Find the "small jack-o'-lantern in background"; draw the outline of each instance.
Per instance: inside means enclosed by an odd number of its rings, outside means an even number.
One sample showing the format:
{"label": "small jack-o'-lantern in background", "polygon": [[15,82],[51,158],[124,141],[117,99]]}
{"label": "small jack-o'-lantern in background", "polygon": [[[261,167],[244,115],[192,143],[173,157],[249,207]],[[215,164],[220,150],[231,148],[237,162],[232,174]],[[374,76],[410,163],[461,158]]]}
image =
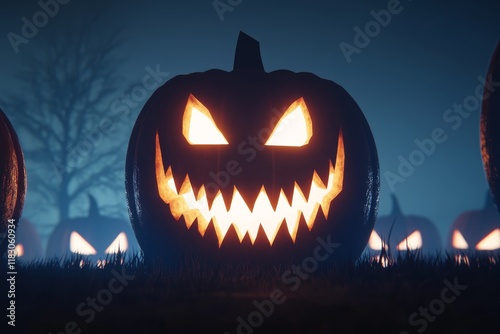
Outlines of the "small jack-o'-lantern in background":
{"label": "small jack-o'-lantern in background", "polygon": [[426,218],[414,215],[404,215],[401,210],[399,203],[395,195],[391,195],[393,208],[391,214],[377,219],[374,229],[371,234],[366,250],[371,255],[379,255],[384,248],[386,254],[391,254],[394,256],[403,251],[411,250],[418,251],[423,255],[436,255],[442,249],[442,242],[438,231],[433,222]]}
{"label": "small jack-o'-lantern in background", "polygon": [[447,246],[448,250],[455,254],[459,253],[464,255],[473,253],[478,254],[500,254],[500,216],[497,211],[490,193],[488,192],[486,198],[485,205],[482,210],[474,210],[466,211],[456,218],[449,232]]}
{"label": "small jack-o'-lantern in background", "polygon": [[305,256],[316,248],[318,238],[341,245],[328,260],[357,258],[366,244],[376,216],[379,194],[379,166],[374,140],[366,120],[352,97],[341,86],[310,73],[296,73],[286,70],[264,72],[258,42],[241,32],[237,45],[233,71],[214,70],[175,77],[159,88],[147,102],[137,120],[129,144],[126,167],[126,181],[127,197],[132,224],[145,256],[171,258],[181,254],[198,254],[212,258],[257,259],[275,257],[289,259],[296,255]]}
{"label": "small jack-o'-lantern in background", "polygon": [[480,128],[481,148],[483,163],[490,188],[498,209],[500,209],[500,117],[500,88],[492,83],[500,83],[500,43],[499,41],[493,55],[487,73],[485,87],[483,93],[483,98],[481,119]]}
{"label": "small jack-o'-lantern in background", "polygon": [[131,228],[127,222],[117,218],[107,217],[100,215],[96,200],[91,196],[89,196],[89,213],[87,217],[73,218],[62,222],[55,228],[50,237],[46,253],[47,257],[57,257],[66,256],[72,254],[81,254],[87,256],[94,261],[103,260],[109,255],[116,253],[120,250],[122,252],[133,253],[139,249]]}
{"label": "small jack-o'-lantern in background", "polygon": [[15,249],[17,258],[24,261],[29,261],[37,259],[42,259],[44,256],[42,249],[42,245],[41,240],[37,231],[35,227],[28,220],[23,218],[19,223],[16,229],[16,247]]}
{"label": "small jack-o'-lantern in background", "polygon": [[26,188],[26,176],[24,159],[21,147],[17,136],[10,122],[4,113],[0,109],[0,256],[7,250],[7,235],[9,220],[13,219],[16,226],[23,210]]}

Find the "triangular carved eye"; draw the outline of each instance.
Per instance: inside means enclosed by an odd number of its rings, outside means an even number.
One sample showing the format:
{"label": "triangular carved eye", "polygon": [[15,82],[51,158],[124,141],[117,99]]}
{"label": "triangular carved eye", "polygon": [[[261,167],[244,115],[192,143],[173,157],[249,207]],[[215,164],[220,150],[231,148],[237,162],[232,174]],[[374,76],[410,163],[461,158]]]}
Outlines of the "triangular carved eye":
{"label": "triangular carved eye", "polygon": [[114,254],[119,252],[119,251],[123,252],[127,250],[128,248],[128,241],[125,233],[121,232],[108,247],[105,251],[106,254]]}
{"label": "triangular carved eye", "polygon": [[369,246],[372,250],[381,251],[382,249],[382,245],[383,245],[385,250],[388,250],[388,247],[384,241],[383,243],[383,241],[375,230],[373,230],[370,237],[369,242]]}
{"label": "triangular carved eye", "polygon": [[270,136],[264,145],[271,146],[291,146],[298,147],[307,145],[313,134],[312,125],[312,121],[306,104],[303,98],[301,97],[290,105],[276,125]]}
{"label": "triangular carved eye", "polygon": [[494,230],[484,238],[476,245],[476,249],[479,250],[491,251],[493,250],[500,249],[500,228],[498,228]]}
{"label": "triangular carved eye", "polygon": [[421,234],[418,230],[416,231],[415,231],[411,234],[405,239],[396,246],[397,250],[402,251],[409,250],[413,250],[420,249],[422,246],[422,239]]}
{"label": "triangular carved eye", "polygon": [[71,252],[80,254],[85,255],[93,255],[97,254],[97,251],[91,246],[89,242],[84,239],[80,234],[74,231],[73,231],[70,236],[70,248]]}
{"label": "triangular carved eye", "polygon": [[207,108],[195,97],[190,93],[183,116],[182,132],[187,141],[192,145],[227,145],[228,143],[224,136],[217,126],[212,116]]}
{"label": "triangular carved eye", "polygon": [[453,233],[452,240],[452,246],[456,249],[467,249],[470,247],[469,246],[462,234],[457,230],[456,229]]}

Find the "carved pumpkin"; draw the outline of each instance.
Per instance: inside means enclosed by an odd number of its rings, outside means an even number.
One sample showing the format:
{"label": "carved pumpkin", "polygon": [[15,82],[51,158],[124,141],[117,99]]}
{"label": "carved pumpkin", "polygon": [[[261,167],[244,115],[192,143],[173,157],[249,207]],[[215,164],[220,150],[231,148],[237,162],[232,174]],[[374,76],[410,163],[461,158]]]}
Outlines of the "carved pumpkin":
{"label": "carved pumpkin", "polygon": [[435,255],[441,250],[442,244],[441,238],[438,231],[433,222],[426,218],[414,215],[404,215],[402,211],[395,195],[391,195],[393,208],[391,214],[377,219],[374,229],[371,234],[367,247],[367,251],[372,255],[379,255],[383,248],[387,253],[391,252],[393,256],[401,252],[409,250],[419,251],[424,255]]}
{"label": "carved pumpkin", "polygon": [[483,253],[493,253],[500,254],[500,216],[496,210],[490,193],[486,195],[485,207],[481,210],[472,210],[462,213],[453,223],[449,233],[447,245],[449,251],[453,253],[467,254],[474,253],[480,254]]}
{"label": "carved pumpkin", "polygon": [[16,226],[23,210],[26,189],[26,179],[25,164],[22,150],[16,133],[5,114],[0,109],[0,255],[4,253],[7,249],[7,235],[9,219],[13,219]]}
{"label": "carved pumpkin", "polygon": [[486,77],[486,82],[483,94],[482,112],[480,126],[480,132],[482,159],[488,182],[496,204],[498,209],[500,206],[500,116],[500,88],[498,84],[500,81],[500,43],[498,43],[491,60]]}
{"label": "carved pumpkin", "polygon": [[42,244],[38,233],[35,227],[28,220],[23,218],[18,225],[16,232],[16,245],[15,249],[16,253],[18,259],[25,261],[29,261],[43,258]]}
{"label": "carved pumpkin", "polygon": [[342,244],[331,259],[353,259],[358,257],[367,241],[375,219],[379,195],[379,170],[377,152],[371,131],[360,109],[348,93],[339,85],[310,73],[295,73],[284,69],[268,73],[263,68],[258,42],[240,32],[232,71],[213,70],[175,77],[159,88],[147,102],[137,120],[129,144],[126,166],[126,186],[130,217],[138,240],[146,256],[170,258],[189,253],[216,258],[289,257],[314,250],[318,237]]}
{"label": "carved pumpkin", "polygon": [[72,254],[81,254],[87,256],[92,260],[96,262],[104,259],[109,255],[116,253],[120,250],[122,252],[132,253],[138,249],[136,241],[131,228],[127,222],[117,218],[107,217],[100,215],[96,200],[91,196],[89,196],[90,205],[89,208],[89,213],[87,217],[74,218],[61,222],[53,231],[50,237],[47,249],[47,257],[60,257]]}

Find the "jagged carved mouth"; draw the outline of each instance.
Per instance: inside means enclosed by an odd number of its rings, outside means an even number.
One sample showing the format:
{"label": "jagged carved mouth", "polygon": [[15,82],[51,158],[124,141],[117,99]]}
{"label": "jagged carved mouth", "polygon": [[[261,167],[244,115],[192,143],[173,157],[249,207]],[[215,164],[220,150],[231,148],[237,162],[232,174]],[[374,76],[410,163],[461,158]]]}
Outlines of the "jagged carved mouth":
{"label": "jagged carved mouth", "polygon": [[329,160],[329,168],[328,179],[325,184],[316,171],[313,172],[309,196],[305,196],[296,181],[291,202],[281,189],[277,205],[273,207],[263,184],[253,206],[248,206],[235,185],[230,205],[226,205],[220,189],[216,194],[211,206],[209,206],[204,185],[200,187],[196,196],[187,173],[180,188],[176,186],[171,166],[169,165],[165,173],[158,133],[156,137],[156,175],[157,185],[160,197],[169,207],[172,215],[177,221],[183,216],[188,230],[196,220],[198,224],[198,231],[203,237],[209,225],[213,224],[220,247],[231,225],[233,226],[241,243],[247,234],[253,245],[257,237],[259,227],[262,227],[269,242],[272,245],[282,224],[286,224],[287,230],[293,242],[296,240],[299,223],[302,214],[309,229],[313,228],[320,206],[324,216],[328,218],[331,201],[342,191],[344,174],[345,153],[342,132],[339,132],[335,168]]}

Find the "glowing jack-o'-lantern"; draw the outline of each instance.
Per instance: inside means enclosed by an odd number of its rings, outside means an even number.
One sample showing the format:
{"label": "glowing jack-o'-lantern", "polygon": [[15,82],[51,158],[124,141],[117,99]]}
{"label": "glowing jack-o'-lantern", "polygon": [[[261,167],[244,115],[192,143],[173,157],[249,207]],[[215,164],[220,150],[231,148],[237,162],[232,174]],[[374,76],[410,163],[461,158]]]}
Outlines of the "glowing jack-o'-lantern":
{"label": "glowing jack-o'-lantern", "polygon": [[16,229],[16,241],[15,252],[18,259],[25,261],[29,261],[43,258],[42,244],[38,233],[35,227],[28,220],[23,218],[18,225]]}
{"label": "glowing jack-o'-lantern", "polygon": [[197,254],[241,258],[246,255],[253,258],[259,254],[267,258],[274,255],[290,257],[314,249],[318,236],[342,245],[332,259],[358,257],[367,241],[376,215],[379,190],[379,170],[376,149],[370,129],[360,109],[344,89],[332,82],[308,73],[296,73],[284,70],[268,73],[263,70],[258,42],[240,32],[233,71],[214,70],[175,77],[157,90],[144,107],[136,122],[129,144],[126,167],[126,189],[131,220],[138,240],[146,256],[171,258],[179,254]]}
{"label": "glowing jack-o'-lantern", "polygon": [[25,164],[22,150],[16,133],[6,115],[0,109],[0,256],[7,250],[7,236],[9,220],[13,219],[14,224],[17,225],[23,208],[26,190],[26,179]]}
{"label": "glowing jack-o'-lantern", "polygon": [[404,215],[402,211],[395,195],[392,195],[392,203],[393,207],[390,215],[379,217],[372,232],[366,249],[369,254],[376,257],[381,254],[383,248],[386,254],[390,253],[394,255],[400,252],[411,250],[420,252],[424,255],[434,255],[441,250],[442,245],[441,238],[437,229],[433,223],[428,219],[414,215]]}
{"label": "glowing jack-o'-lantern", "polygon": [[493,197],[498,209],[500,209],[500,115],[500,88],[497,86],[500,81],[500,41],[495,50],[490,63],[486,77],[485,87],[483,93],[483,98],[480,128],[481,150],[483,163],[486,174]]}
{"label": "glowing jack-o'-lantern", "polygon": [[452,225],[448,236],[447,247],[449,251],[455,254],[457,259],[461,261],[468,262],[468,256],[471,254],[500,255],[500,217],[495,207],[490,193],[488,192],[486,196],[485,207],[481,210],[474,210],[466,211],[456,218]]}
{"label": "glowing jack-o'-lantern", "polygon": [[91,259],[100,262],[108,256],[116,253],[119,251],[129,253],[139,249],[131,228],[127,222],[117,218],[108,217],[102,216],[99,212],[97,204],[93,197],[89,196],[90,205],[88,217],[73,218],[62,222],[54,229],[49,240],[47,251],[47,257],[62,256],[73,254],[79,254],[87,256]]}

